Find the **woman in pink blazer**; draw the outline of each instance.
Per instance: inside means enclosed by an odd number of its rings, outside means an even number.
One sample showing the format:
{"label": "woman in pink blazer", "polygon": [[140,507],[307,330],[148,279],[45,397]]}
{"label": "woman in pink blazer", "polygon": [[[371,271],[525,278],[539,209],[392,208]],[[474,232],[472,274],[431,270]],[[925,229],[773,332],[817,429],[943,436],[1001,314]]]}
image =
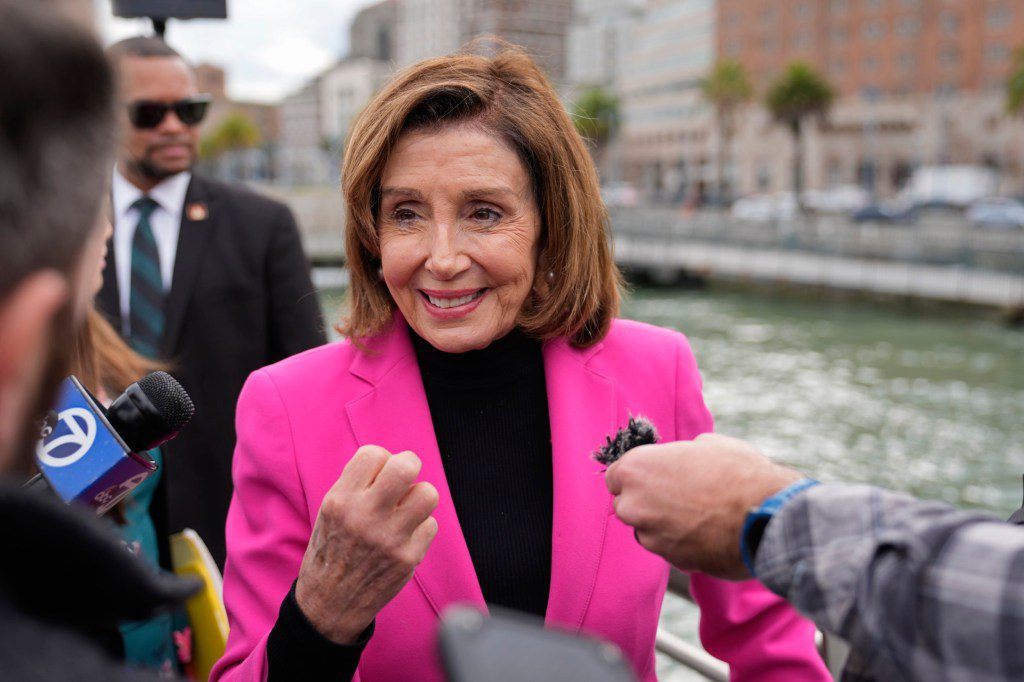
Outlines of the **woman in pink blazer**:
{"label": "woman in pink blazer", "polygon": [[[350,312],[341,329],[348,339],[288,359],[251,375],[238,404],[235,493],[228,519],[224,592],[231,628],[227,651],[212,673],[213,680],[315,679],[442,680],[435,639],[439,616],[453,604],[498,605],[535,613],[549,626],[602,637],[620,646],[640,680],[655,679],[654,641],[668,574],[668,564],[638,545],[631,530],[617,519],[593,450],[635,414],[648,416],[665,440],[687,440],[712,429],[693,355],[682,334],[616,318],[619,279],[611,258],[596,176],[588,154],[547,81],[523,53],[506,50],[495,57],[457,56],[423,62],[402,73],[364,110],[352,133],[345,160],[346,245],[351,275]],[[701,638],[707,650],[730,664],[733,680],[830,680],[815,650],[812,626],[756,582],[730,583],[694,573],[691,588],[701,610]]]}

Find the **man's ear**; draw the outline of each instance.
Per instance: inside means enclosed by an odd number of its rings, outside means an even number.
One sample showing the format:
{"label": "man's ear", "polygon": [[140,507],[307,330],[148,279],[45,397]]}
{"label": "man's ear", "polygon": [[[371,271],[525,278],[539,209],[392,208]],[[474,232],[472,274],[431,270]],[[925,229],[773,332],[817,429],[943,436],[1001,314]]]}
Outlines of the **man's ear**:
{"label": "man's ear", "polygon": [[67,280],[55,270],[42,270],[23,279],[8,296],[0,302],[0,474],[7,468],[11,448],[24,430],[24,421],[32,416],[25,413],[34,402],[40,389],[39,383],[44,371],[52,342],[59,341],[50,338],[53,320],[67,300],[69,292]]}

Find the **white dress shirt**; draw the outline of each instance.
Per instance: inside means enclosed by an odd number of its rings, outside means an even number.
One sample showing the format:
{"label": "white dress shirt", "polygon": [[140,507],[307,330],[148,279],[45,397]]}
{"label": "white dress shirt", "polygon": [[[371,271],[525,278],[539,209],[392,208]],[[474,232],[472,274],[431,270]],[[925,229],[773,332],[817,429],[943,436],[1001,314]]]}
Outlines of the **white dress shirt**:
{"label": "white dress shirt", "polygon": [[130,303],[132,243],[139,218],[139,209],[132,208],[132,204],[146,194],[158,204],[149,217],[159,255],[161,275],[164,291],[169,292],[171,287],[181,222],[186,193],[191,179],[191,172],[183,172],[164,179],[147,193],[142,191],[126,179],[115,166],[112,184],[112,199],[114,214],[114,229],[113,244],[123,332],[127,336],[130,332]]}

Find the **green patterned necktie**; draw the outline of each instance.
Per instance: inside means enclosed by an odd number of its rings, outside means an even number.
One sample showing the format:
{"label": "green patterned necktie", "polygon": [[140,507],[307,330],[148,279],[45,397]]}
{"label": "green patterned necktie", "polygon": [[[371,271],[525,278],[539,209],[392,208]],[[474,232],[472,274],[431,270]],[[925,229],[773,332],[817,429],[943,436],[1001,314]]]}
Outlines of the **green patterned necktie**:
{"label": "green patterned necktie", "polygon": [[131,205],[140,212],[132,243],[130,298],[130,341],[133,348],[141,354],[150,357],[157,357],[164,329],[164,307],[165,295],[161,272],[159,253],[149,218],[158,205],[153,199],[143,196]]}

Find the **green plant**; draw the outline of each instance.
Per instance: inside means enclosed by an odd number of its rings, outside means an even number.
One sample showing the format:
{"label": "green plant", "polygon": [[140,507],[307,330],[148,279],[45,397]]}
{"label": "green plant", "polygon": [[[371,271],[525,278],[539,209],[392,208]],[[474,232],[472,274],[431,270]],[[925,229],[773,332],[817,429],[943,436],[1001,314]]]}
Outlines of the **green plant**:
{"label": "green plant", "polygon": [[262,145],[262,136],[258,128],[249,117],[240,112],[234,112],[225,117],[221,123],[200,141],[200,155],[206,159],[213,159],[227,152],[254,148]]}
{"label": "green plant", "polygon": [[803,184],[803,149],[802,126],[804,120],[810,117],[826,117],[835,97],[834,91],[826,79],[807,63],[795,62],[788,65],[782,74],[769,88],[765,96],[765,104],[775,120],[789,129],[794,139],[795,149],[792,168],[794,193],[799,209],[803,212],[802,194]]}
{"label": "green plant", "polygon": [[727,192],[725,177],[726,158],[736,129],[736,112],[741,105],[753,98],[754,89],[742,64],[734,60],[721,60],[715,64],[709,74],[700,80],[700,88],[703,96],[713,106],[720,131],[718,143],[718,153],[716,185],[719,199],[725,199]]}
{"label": "green plant", "polygon": [[597,148],[603,148],[617,129],[619,121],[619,103],[617,98],[600,87],[596,87],[585,90],[574,103],[572,117],[575,126],[580,135],[592,141]]}
{"label": "green plant", "polygon": [[1006,83],[1006,104],[1007,110],[1011,115],[1024,114],[1024,45],[1014,52],[1013,69]]}

